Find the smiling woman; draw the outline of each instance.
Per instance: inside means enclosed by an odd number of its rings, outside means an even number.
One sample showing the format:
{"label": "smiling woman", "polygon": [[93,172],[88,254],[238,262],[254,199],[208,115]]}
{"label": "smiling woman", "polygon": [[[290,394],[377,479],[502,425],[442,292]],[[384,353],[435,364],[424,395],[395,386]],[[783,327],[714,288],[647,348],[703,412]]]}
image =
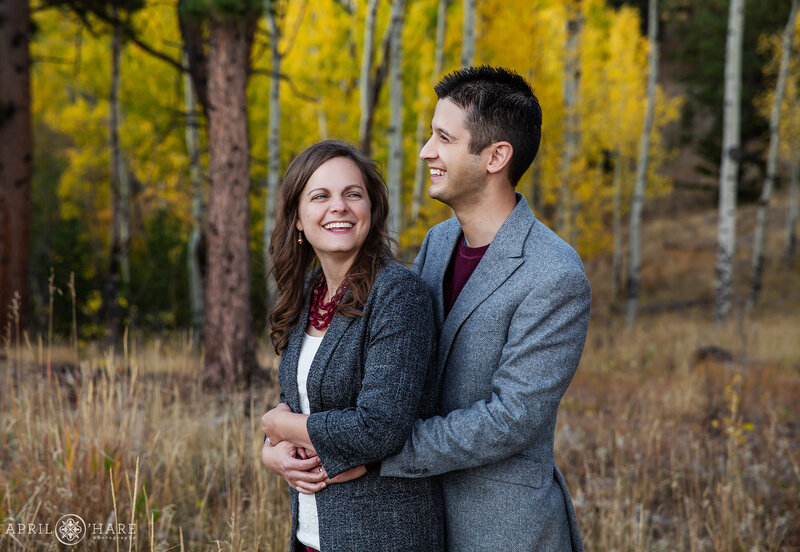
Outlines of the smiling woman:
{"label": "smiling woman", "polygon": [[433,479],[380,478],[379,471],[366,469],[399,450],[409,435],[415,418],[432,416],[436,397],[434,365],[435,335],[431,298],[422,280],[394,260],[387,228],[388,202],[385,184],[374,163],[345,142],[327,141],[308,148],[289,165],[282,187],[270,249],[279,297],[271,316],[271,338],[280,357],[281,404],[263,416],[261,425],[266,437],[260,458],[267,468],[285,478],[291,488],[292,522],[290,551],[341,551],[381,549],[440,552],[443,544],[442,501]]}
{"label": "smiling woman", "polygon": [[371,203],[361,171],[352,159],[345,157],[336,157],[325,162],[312,174],[300,195],[298,209],[297,231],[303,232],[323,267],[330,289],[336,290],[365,240],[370,228],[370,215]]}

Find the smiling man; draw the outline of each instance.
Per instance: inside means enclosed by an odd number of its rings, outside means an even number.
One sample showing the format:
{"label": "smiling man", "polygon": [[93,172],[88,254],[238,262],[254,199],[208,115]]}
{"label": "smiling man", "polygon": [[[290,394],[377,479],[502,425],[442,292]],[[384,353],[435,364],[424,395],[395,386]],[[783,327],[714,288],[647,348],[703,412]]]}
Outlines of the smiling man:
{"label": "smiling man", "polygon": [[419,154],[430,167],[430,196],[452,207],[456,217],[430,229],[413,266],[432,290],[439,338],[438,365],[440,389],[439,416],[415,422],[413,433],[400,453],[382,462],[381,475],[396,477],[440,477],[445,497],[447,551],[470,552],[504,549],[554,551],[583,549],[577,523],[564,478],[554,462],[554,433],[558,406],[577,368],[588,328],[591,295],[581,262],[575,251],[535,217],[523,196],[514,188],[536,155],[540,143],[542,115],[538,101],[524,78],[508,70],[489,67],[467,68],[446,76],[435,88],[439,99],[431,125],[432,135]]}

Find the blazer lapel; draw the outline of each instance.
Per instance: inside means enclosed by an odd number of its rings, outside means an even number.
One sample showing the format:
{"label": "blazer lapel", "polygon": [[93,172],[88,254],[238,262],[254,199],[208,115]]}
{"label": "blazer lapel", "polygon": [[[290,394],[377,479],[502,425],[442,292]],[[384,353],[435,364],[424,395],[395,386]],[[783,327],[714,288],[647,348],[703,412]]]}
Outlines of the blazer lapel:
{"label": "blazer lapel", "polygon": [[437,240],[436,247],[432,247],[428,254],[430,261],[426,257],[425,270],[422,276],[434,289],[434,312],[437,331],[441,330],[445,321],[444,308],[444,277],[453,253],[456,248],[461,235],[461,228],[454,219],[452,224],[447,225],[441,238]]}
{"label": "blazer lapel", "polygon": [[321,342],[310,368],[307,381],[306,386],[311,412],[318,412],[322,410],[321,397],[321,387],[322,377],[333,352],[349,326],[353,323],[354,319],[335,314]]}
{"label": "blazer lapel", "polygon": [[461,292],[444,322],[440,336],[439,353],[439,365],[441,371],[447,360],[455,335],[471,313],[509,277],[523,262],[522,254],[524,242],[535,219],[524,197],[517,193],[518,201],[517,205],[501,227],[478,265]]}
{"label": "blazer lapel", "polygon": [[289,337],[286,349],[282,353],[282,357],[281,365],[287,372],[281,382],[286,400],[294,412],[300,412],[299,392],[297,385],[297,370],[301,345],[302,345],[308,314],[309,305],[307,301],[300,315],[300,321],[295,327]]}

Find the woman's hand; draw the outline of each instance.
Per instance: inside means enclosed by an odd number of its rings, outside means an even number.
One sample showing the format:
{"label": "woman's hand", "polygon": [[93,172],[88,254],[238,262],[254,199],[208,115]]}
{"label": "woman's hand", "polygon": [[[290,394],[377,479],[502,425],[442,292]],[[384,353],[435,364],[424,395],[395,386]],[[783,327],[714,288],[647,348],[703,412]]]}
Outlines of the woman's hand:
{"label": "woman's hand", "polygon": [[366,465],[361,465],[341,473],[333,478],[325,478],[324,483],[330,484],[331,483],[342,483],[356,479],[366,474],[367,470]]}
{"label": "woman's hand", "polygon": [[261,455],[262,463],[271,471],[283,477],[291,487],[303,494],[312,494],[323,489],[328,485],[325,481],[326,475],[317,456],[304,459],[298,456],[298,447],[286,440],[274,445],[265,442],[262,448]]}
{"label": "woman's hand", "polygon": [[274,408],[262,416],[262,430],[273,445],[284,440],[290,441],[297,446],[303,447],[308,450],[313,450],[314,448],[309,436],[306,425],[309,416],[292,412],[289,406],[284,403],[280,403]]}
{"label": "woman's hand", "polygon": [[268,441],[273,445],[277,445],[282,440],[277,433],[275,421],[276,414],[283,412],[291,412],[291,408],[285,403],[280,403],[262,416],[261,420],[262,430],[267,437]]}

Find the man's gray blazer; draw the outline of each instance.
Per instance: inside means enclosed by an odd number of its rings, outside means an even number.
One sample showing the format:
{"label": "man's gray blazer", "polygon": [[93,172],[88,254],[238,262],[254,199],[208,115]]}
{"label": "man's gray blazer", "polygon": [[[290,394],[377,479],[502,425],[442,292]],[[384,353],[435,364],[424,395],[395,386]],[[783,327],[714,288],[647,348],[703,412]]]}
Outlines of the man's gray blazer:
{"label": "man's gray blazer", "polygon": [[591,298],[590,289],[579,257],[571,247],[535,218],[524,197],[517,193],[518,204],[502,226],[448,314],[444,317],[443,282],[445,271],[462,234],[457,219],[450,219],[430,229],[413,266],[434,293],[434,314],[440,333],[438,364],[440,383],[440,416],[414,422],[413,434],[400,453],[382,462],[381,475],[415,478],[443,474],[448,552],[474,552],[494,550],[581,551],[582,545],[573,507],[563,476],[553,461],[554,431],[559,403],[575,373],[584,345],[588,327]]}

